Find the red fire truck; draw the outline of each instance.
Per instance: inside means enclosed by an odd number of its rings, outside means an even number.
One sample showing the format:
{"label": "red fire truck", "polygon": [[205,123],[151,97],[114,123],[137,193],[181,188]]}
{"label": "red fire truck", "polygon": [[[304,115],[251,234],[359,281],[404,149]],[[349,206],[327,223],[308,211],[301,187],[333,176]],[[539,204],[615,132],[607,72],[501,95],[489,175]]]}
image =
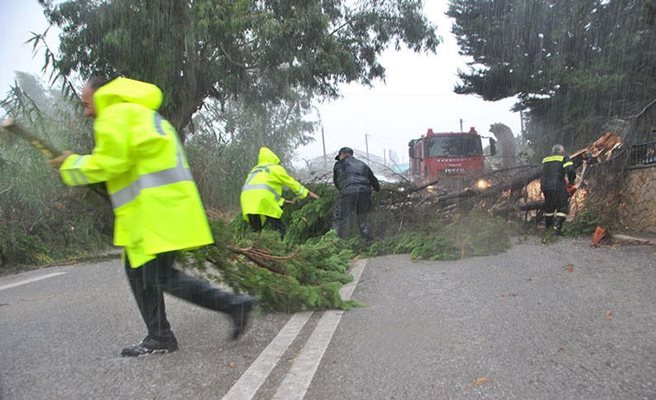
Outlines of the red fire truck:
{"label": "red fire truck", "polygon": [[[437,133],[430,129],[420,138],[409,141],[409,148],[410,170],[412,180],[419,184],[425,184],[436,181],[449,182],[469,182],[483,174],[484,160],[482,138],[472,126],[469,132],[459,132]],[[490,155],[496,155],[496,141],[490,137]]]}

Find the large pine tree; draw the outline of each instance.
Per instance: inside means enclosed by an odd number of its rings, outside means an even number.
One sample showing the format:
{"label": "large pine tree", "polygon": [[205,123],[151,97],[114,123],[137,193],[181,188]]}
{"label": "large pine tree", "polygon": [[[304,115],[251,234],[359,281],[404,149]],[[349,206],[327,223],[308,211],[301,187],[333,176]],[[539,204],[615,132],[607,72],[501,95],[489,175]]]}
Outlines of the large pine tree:
{"label": "large pine tree", "polygon": [[452,30],[458,39],[462,54],[473,57],[469,70],[460,72],[461,83],[455,90],[459,93],[476,93],[491,101],[516,95],[519,100],[515,108],[528,111],[529,122],[527,136],[544,150],[555,141],[571,146],[582,145],[599,134],[602,125],[612,117],[634,114],[653,98],[656,91],[656,47],[655,18],[656,2],[652,0],[582,0],[578,1],[552,0],[452,0],[448,14],[456,20]]}

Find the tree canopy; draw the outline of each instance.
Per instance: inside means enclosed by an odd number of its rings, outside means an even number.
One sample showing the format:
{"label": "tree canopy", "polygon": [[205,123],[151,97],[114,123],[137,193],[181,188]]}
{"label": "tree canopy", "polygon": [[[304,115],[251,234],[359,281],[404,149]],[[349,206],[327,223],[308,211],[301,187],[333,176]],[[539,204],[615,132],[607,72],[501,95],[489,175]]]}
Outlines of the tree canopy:
{"label": "tree canopy", "polygon": [[518,96],[517,109],[529,111],[529,137],[545,148],[555,140],[568,145],[579,145],[598,135],[601,125],[612,117],[630,115],[640,110],[656,94],[656,0],[582,0],[573,2],[564,0],[451,0],[448,15],[456,19],[452,31],[457,38],[462,54],[473,57],[468,70],[458,73],[462,81],[456,88],[456,92],[466,94],[475,93],[490,101],[513,96]]}
{"label": "tree canopy", "polygon": [[164,89],[166,102],[162,111],[181,132],[207,98],[222,102],[238,97],[252,103],[277,100],[296,95],[297,91],[331,97],[338,96],[340,82],[359,82],[366,85],[384,76],[385,70],[379,61],[379,54],[389,46],[406,45],[414,51],[434,51],[438,43],[435,27],[424,17],[422,0],[389,0],[348,2],[340,0],[114,0],[107,1],[73,0],[61,2],[40,0],[51,23],[61,28],[59,54],[46,60],[64,77],[78,72],[84,79],[97,74],[108,76],[124,75],[152,82]]}

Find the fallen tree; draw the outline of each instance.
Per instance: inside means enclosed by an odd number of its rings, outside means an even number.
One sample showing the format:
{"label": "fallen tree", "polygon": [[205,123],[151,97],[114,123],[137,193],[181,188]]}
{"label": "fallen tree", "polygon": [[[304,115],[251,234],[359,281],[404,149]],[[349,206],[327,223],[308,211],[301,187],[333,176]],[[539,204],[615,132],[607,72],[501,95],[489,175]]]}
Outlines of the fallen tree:
{"label": "fallen tree", "polygon": [[195,270],[210,280],[229,287],[236,292],[245,292],[256,296],[263,309],[270,311],[295,312],[300,310],[335,309],[349,309],[356,305],[356,302],[342,300],[338,289],[353,279],[348,272],[354,254],[345,242],[337,238],[332,232],[299,245],[291,245],[282,241],[277,232],[269,231],[242,234],[219,221],[213,221],[212,228],[217,243],[196,250],[185,252],[180,261],[185,267]]}
{"label": "fallen tree", "polygon": [[[446,206],[460,200],[469,199],[480,201],[491,199],[505,200],[506,205],[495,207],[495,212],[500,213],[512,210],[522,211],[540,209],[544,201],[536,200],[514,204],[509,203],[516,203],[522,190],[527,187],[530,183],[539,179],[541,174],[541,166],[524,166],[490,173],[483,177],[488,183],[484,189],[473,186],[458,191],[436,196],[434,201],[442,206]],[[581,166],[582,170],[577,185],[581,185],[589,168],[607,161],[612,160],[614,155],[618,155],[617,149],[621,149],[623,143],[622,138],[617,132],[607,132],[591,144],[571,154],[570,158],[577,168]]]}
{"label": "fallen tree", "polygon": [[[267,310],[289,312],[330,308],[345,309],[353,307],[356,303],[342,300],[338,290],[352,279],[348,272],[352,258],[357,254],[372,256],[396,253],[409,253],[414,259],[454,259],[502,252],[511,247],[506,220],[489,215],[503,209],[502,205],[516,204],[519,210],[538,208],[537,201],[518,205],[516,200],[527,185],[539,177],[540,166],[528,166],[497,171],[484,178],[493,183],[486,190],[475,187],[434,196],[426,196],[422,187],[413,188],[405,184],[394,187],[387,186],[382,194],[375,196],[372,216],[375,235],[380,239],[369,247],[357,238],[346,240],[339,239],[330,230],[332,211],[338,192],[329,185],[312,186],[313,191],[322,197],[316,201],[303,201],[287,205],[283,218],[288,227],[288,236],[282,241],[277,232],[265,231],[259,234],[251,233],[239,216],[229,224],[219,220],[212,223],[216,244],[184,253],[180,260],[182,265],[238,292],[247,292],[257,296],[262,307]],[[610,133],[572,155],[575,162],[587,165],[609,161],[622,142],[618,135]]]}

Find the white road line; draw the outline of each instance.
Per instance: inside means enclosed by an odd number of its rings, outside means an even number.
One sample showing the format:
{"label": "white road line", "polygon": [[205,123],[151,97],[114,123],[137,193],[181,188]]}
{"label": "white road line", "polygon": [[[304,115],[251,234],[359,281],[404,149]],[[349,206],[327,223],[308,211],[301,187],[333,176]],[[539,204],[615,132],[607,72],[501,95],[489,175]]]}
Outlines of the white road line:
{"label": "white road line", "polygon": [[[343,311],[339,311],[331,310],[324,313],[312,334],[297,357],[293,365],[273,397],[274,400],[282,400],[303,399],[325,352],[340,321]],[[351,296],[358,282],[366,264],[365,260],[358,260],[352,271],[354,278],[353,282],[343,287],[340,292],[343,299],[350,299]]]}
{"label": "white road line", "polygon": [[0,291],[27,284],[45,279],[46,279],[61,275],[67,273],[65,272],[55,272],[57,273],[52,273],[32,278],[6,285],[0,286]]}
{"label": "white road line", "polygon": [[293,315],[288,322],[274,339],[243,374],[240,378],[230,390],[223,398],[225,400],[243,400],[252,399],[299,333],[312,314],[312,312],[304,312]]}

